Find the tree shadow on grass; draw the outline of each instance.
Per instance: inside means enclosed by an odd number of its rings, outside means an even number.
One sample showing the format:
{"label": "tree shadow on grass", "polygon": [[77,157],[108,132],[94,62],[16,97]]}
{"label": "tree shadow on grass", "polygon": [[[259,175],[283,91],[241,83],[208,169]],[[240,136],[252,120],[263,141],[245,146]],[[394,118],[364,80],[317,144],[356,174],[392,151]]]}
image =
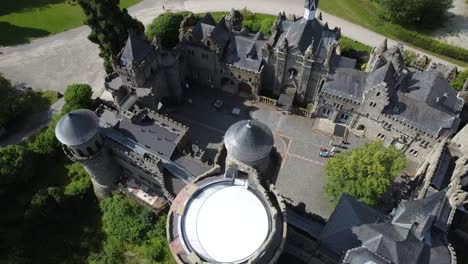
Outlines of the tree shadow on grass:
{"label": "tree shadow on grass", "polygon": [[37,38],[44,37],[50,35],[50,32],[44,30],[32,28],[16,26],[11,24],[7,22],[0,22],[0,46],[8,46],[22,44],[29,43],[31,38]]}
{"label": "tree shadow on grass", "polygon": [[30,10],[36,8],[46,8],[48,5],[53,4],[62,3],[66,1],[67,0],[33,0],[35,1],[29,0],[3,0],[1,1],[0,2],[0,16],[12,13],[18,12],[22,12]]}

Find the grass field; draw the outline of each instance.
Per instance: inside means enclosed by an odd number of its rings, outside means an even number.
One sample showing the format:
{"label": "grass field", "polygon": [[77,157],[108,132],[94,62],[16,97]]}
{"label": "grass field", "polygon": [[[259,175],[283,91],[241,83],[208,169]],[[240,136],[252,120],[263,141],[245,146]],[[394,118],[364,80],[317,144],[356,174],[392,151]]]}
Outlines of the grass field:
{"label": "grass field", "polygon": [[[14,45],[18,44],[25,43],[35,38],[43,37],[65,31],[82,25],[85,17],[81,9],[78,4],[71,4],[65,0],[0,0],[0,46]],[[124,8],[131,6],[142,0],[121,0],[121,7]]]}
{"label": "grass field", "polygon": [[[351,22],[362,26],[393,39],[401,41],[410,46],[417,48],[423,49],[429,53],[456,64],[466,67],[468,66],[468,60],[454,59],[456,52],[456,48],[450,45],[439,42],[429,35],[430,31],[418,30],[417,32],[413,30],[404,28],[398,25],[386,21],[381,18],[378,13],[379,6],[375,1],[367,0],[324,0],[320,2],[320,9],[345,19]],[[468,51],[459,48],[459,53],[463,53]],[[443,55],[451,53],[451,56]],[[451,49],[450,52],[446,50]]]}

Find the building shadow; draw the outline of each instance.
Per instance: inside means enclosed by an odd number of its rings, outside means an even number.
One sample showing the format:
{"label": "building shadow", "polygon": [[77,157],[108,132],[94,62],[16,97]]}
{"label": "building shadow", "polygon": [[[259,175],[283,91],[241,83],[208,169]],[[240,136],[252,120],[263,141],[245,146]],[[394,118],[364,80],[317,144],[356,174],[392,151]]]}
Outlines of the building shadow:
{"label": "building shadow", "polygon": [[50,32],[44,30],[13,25],[7,22],[0,22],[0,29],[1,35],[0,42],[0,46],[8,46],[22,44],[29,43],[31,38],[37,38],[44,37],[50,35]]}

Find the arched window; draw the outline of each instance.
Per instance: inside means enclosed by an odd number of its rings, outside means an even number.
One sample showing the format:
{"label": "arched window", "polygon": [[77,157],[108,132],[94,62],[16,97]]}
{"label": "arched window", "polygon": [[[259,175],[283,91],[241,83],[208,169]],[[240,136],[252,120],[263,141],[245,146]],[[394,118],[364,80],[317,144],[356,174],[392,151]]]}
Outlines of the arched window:
{"label": "arched window", "polygon": [[85,156],[83,152],[79,149],[77,149],[78,154],[80,157],[84,157]]}
{"label": "arched window", "polygon": [[93,155],[94,153],[93,149],[90,147],[88,147],[86,148],[88,153],[90,154],[88,155]]}

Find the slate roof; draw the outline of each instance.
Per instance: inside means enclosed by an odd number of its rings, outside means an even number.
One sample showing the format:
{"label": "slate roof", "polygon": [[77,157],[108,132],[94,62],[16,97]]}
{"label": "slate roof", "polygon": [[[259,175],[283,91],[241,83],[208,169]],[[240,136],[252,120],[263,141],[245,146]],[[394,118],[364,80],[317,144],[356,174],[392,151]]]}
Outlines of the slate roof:
{"label": "slate roof", "polygon": [[255,72],[259,71],[262,63],[262,49],[266,41],[261,33],[254,34],[248,33],[241,33],[233,32],[231,39],[222,57],[222,61],[240,68],[247,69]]}
{"label": "slate roof", "polygon": [[[437,136],[443,133],[443,129],[450,129],[458,126],[460,121],[458,117],[458,109],[461,104],[461,99],[457,98],[457,93],[450,85],[447,80],[443,77],[441,73],[433,71],[411,73],[405,82],[406,86],[399,89],[397,95],[396,100],[384,111],[388,114],[390,114],[409,123],[414,127],[433,135]],[[398,112],[394,111],[397,106]],[[444,99],[444,93],[446,96]]]}
{"label": "slate roof", "polygon": [[153,50],[152,46],[147,39],[143,36],[137,35],[131,31],[129,33],[127,41],[123,50],[120,56],[120,62],[122,66],[130,65],[133,63],[137,64],[142,62]]}
{"label": "slate roof", "polygon": [[224,142],[228,153],[238,160],[246,162],[251,162],[259,160],[269,155],[274,143],[274,140],[272,132],[266,125],[256,120],[242,120],[230,126],[225,135]]}
{"label": "slate roof", "polygon": [[267,40],[265,40],[262,33],[253,34],[248,32],[248,30],[244,28],[241,32],[232,32],[227,29],[225,25],[225,21],[224,17],[216,24],[210,13],[207,13],[204,18],[197,23],[192,30],[192,32],[195,41],[200,41],[200,42],[209,37],[213,42],[217,46],[221,49],[221,60],[227,64],[233,65],[240,68],[256,72],[260,70],[262,59],[262,49]]}
{"label": "slate roof", "polygon": [[[450,263],[450,254],[445,243],[443,242],[444,230],[439,228],[446,222],[448,216],[447,212],[450,207],[446,201],[445,190],[422,200],[405,201],[400,204],[393,214],[393,220],[386,216],[361,203],[349,195],[343,195],[341,199],[320,236],[320,250],[337,259],[348,250],[345,260],[351,256],[355,259],[373,260],[376,256],[380,256],[396,264],[423,264]],[[360,247],[369,250],[355,250]]]}
{"label": "slate roof", "polygon": [[112,112],[108,110],[104,110],[100,115],[101,120],[105,123],[111,124],[115,124],[112,128],[132,140],[144,146],[156,155],[161,156],[167,159],[171,159],[172,155],[180,141],[187,131],[186,128],[177,126],[170,122],[150,113],[146,114],[136,119],[132,122],[129,118]]}
{"label": "slate roof", "polygon": [[78,109],[70,112],[64,115],[58,122],[55,128],[55,134],[58,140],[63,144],[72,146],[75,145],[80,145],[87,142],[94,137],[99,130],[99,120],[94,112],[90,110],[86,109]]}
{"label": "slate roof", "polygon": [[[290,51],[304,55],[308,47],[313,43],[313,49],[315,52],[316,59],[324,60],[328,49],[333,43],[336,43],[337,34],[323,25],[318,19],[308,20],[304,18],[301,18],[295,21],[282,20],[279,25],[279,36],[276,42],[273,46],[277,49],[281,49],[281,44],[286,37],[288,41]],[[271,37],[276,38],[276,35]]]}
{"label": "slate roof", "polygon": [[366,79],[367,75],[365,72],[353,69],[336,69],[334,74],[328,76],[327,81],[325,81],[322,87],[322,92],[333,95],[337,96],[354,101],[360,103],[362,102],[363,96],[366,86]]}
{"label": "slate roof", "polygon": [[360,202],[353,197],[345,193],[344,193],[329,219],[327,224],[320,235],[320,250],[328,252],[337,258],[343,254],[349,249],[360,246],[360,242],[352,231],[353,227],[358,227],[365,224],[381,222],[389,218],[386,215]]}

